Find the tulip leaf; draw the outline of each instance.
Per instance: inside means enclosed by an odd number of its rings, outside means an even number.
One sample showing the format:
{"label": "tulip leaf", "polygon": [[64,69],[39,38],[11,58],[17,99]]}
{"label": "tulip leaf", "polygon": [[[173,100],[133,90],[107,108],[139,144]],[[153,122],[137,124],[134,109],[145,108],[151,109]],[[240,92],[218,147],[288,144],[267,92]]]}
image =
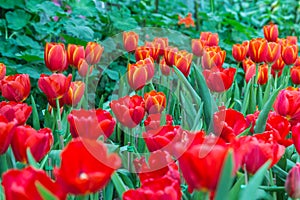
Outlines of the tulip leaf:
{"label": "tulip leaf", "polygon": [[244,99],[242,106],[242,108],[241,112],[245,115],[247,111],[249,103],[250,94],[250,90],[251,82],[249,81],[246,86],[245,92]]}
{"label": "tulip leaf", "polygon": [[32,167],[33,165],[33,167],[38,169],[39,168],[38,164],[32,154],[29,147],[27,147],[26,151],[28,162]]}
{"label": "tulip leaf", "polygon": [[120,199],[122,199],[123,194],[126,190],[127,187],[126,186],[121,178],[116,171],[112,176],[111,179],[113,183],[114,184]]}
{"label": "tulip leaf", "polygon": [[39,130],[40,128],[40,122],[38,113],[35,101],[32,95],[30,96],[32,109],[33,123],[33,127],[34,129]]}
{"label": "tulip leaf", "polygon": [[104,200],[109,200],[113,199],[114,190],[114,186],[112,182],[110,181],[107,185],[103,191],[103,194]]}
{"label": "tulip leaf", "polygon": [[218,185],[217,187],[215,199],[218,200],[225,200],[230,199],[229,196],[229,194],[230,188],[233,182],[233,178],[235,178],[232,176],[233,166],[233,154],[232,150],[229,150],[228,155],[227,153],[226,159],[223,165],[221,175],[218,181]]}
{"label": "tulip leaf", "polygon": [[36,186],[38,191],[42,198],[42,199],[51,200],[58,200],[58,198],[50,191],[38,181],[36,181],[35,183],[35,187]]}
{"label": "tulip leaf", "polygon": [[[0,199],[5,199],[4,194],[3,188],[1,184],[0,186]],[[1,178],[0,181],[1,182],[2,182]]]}
{"label": "tulip leaf", "polygon": [[274,91],[268,101],[267,101],[259,115],[254,128],[254,133],[261,133],[265,131],[266,124],[269,112],[271,110],[275,100],[279,92],[282,88],[282,85],[281,87]]}
{"label": "tulip leaf", "polygon": [[260,168],[251,179],[244,189],[243,190],[241,194],[239,199],[243,200],[247,200],[256,199],[254,194],[255,194],[263,180],[265,174],[269,167],[271,162],[269,160],[261,167]]}
{"label": "tulip leaf", "polygon": [[232,188],[231,189],[229,193],[229,199],[232,200],[237,200],[238,198],[239,193],[241,189],[241,187],[245,182],[245,175],[242,175],[236,182]]}

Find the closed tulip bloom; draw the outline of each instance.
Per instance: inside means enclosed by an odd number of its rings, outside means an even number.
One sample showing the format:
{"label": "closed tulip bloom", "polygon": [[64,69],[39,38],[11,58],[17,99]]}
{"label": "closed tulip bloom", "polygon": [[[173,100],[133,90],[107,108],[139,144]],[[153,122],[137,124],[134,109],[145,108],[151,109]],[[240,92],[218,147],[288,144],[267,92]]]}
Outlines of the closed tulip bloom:
{"label": "closed tulip bloom", "polygon": [[285,184],[285,189],[289,197],[293,198],[294,199],[300,198],[300,181],[299,183],[300,177],[300,163],[297,163],[289,172],[286,179]]}
{"label": "closed tulip bloom", "polygon": [[205,32],[201,32],[200,35],[200,40],[204,42],[204,44],[203,42],[204,46],[218,46],[219,40],[218,34],[217,33]]}
{"label": "closed tulip bloom", "polygon": [[206,81],[208,87],[211,91],[216,92],[223,92],[229,89],[232,85],[234,78],[234,77],[236,70],[235,68],[230,68],[220,69],[214,68],[210,70],[205,70],[203,71],[203,75]]}
{"label": "closed tulip bloom", "polygon": [[52,146],[53,142],[53,136],[51,130],[52,129],[46,128],[41,129],[38,131],[27,125],[25,126],[19,126],[15,129],[15,133],[14,133],[11,144],[12,150],[17,161],[23,162],[24,163],[28,163],[27,153],[26,152],[27,148],[29,148],[32,155],[38,163],[48,152],[49,152]]}
{"label": "closed tulip bloom", "polygon": [[268,50],[267,40],[266,40],[262,38],[258,38],[250,40],[249,47],[249,55],[251,59],[252,60],[257,63],[262,62],[264,62],[266,58]]}
{"label": "closed tulip bloom", "polygon": [[296,60],[298,56],[298,46],[293,44],[284,44],[286,45],[282,45],[281,51],[281,55],[283,60],[286,65],[290,65],[293,64]]}
{"label": "closed tulip bloom", "polygon": [[258,79],[258,84],[263,85],[267,83],[268,79],[268,65],[266,64],[261,65],[259,66]]}
{"label": "closed tulip bloom", "polygon": [[139,61],[134,64],[128,64],[128,72],[127,74],[128,82],[130,86],[133,90],[139,90],[143,88],[146,84],[147,83],[153,78],[154,74],[154,62],[152,58],[150,57],[147,58]]}
{"label": "closed tulip bloom", "polygon": [[234,44],[232,48],[232,55],[234,59],[238,62],[239,62],[243,61],[246,57],[248,48],[245,46],[241,44]]}
{"label": "closed tulip bloom", "polygon": [[192,39],[191,43],[192,49],[193,54],[198,57],[201,57],[203,54],[204,50],[203,41],[200,39]]}
{"label": "closed tulip bloom", "polygon": [[30,116],[32,111],[32,107],[27,105],[26,103],[7,102],[3,101],[1,102],[0,103],[0,115],[3,115],[8,121],[9,122],[16,122],[17,125],[24,125]]}
{"label": "closed tulip bloom", "polygon": [[148,47],[144,46],[139,46],[141,47],[137,47],[135,51],[135,55],[136,61],[143,60],[148,57],[150,57],[150,49]]}
{"label": "closed tulip bloom", "polygon": [[55,168],[54,172],[57,182],[61,185],[63,189],[66,193],[70,193],[76,195],[84,195],[96,192],[105,187],[115,170],[121,166],[121,160],[117,154],[113,153],[109,155],[105,144],[100,141],[91,140],[79,138],[76,138],[71,141],[63,150],[61,153],[61,163],[60,168]]}
{"label": "closed tulip bloom", "polygon": [[276,42],[279,34],[278,30],[278,26],[276,24],[272,24],[272,23],[268,25],[265,25],[263,28],[263,30],[265,39],[269,42]]}
{"label": "closed tulip bloom", "polygon": [[169,43],[168,45],[168,38],[164,38],[158,37],[159,38],[154,38],[153,42],[156,44],[158,44],[159,50],[159,56],[163,56],[164,54],[165,48],[168,47]]}
{"label": "closed tulip bloom", "polygon": [[77,105],[80,101],[81,100],[85,90],[85,84],[81,81],[73,81],[75,82],[71,82],[68,92],[64,95],[63,100],[64,104],[71,106],[77,106]]}
{"label": "closed tulip bloom", "polygon": [[163,75],[168,76],[170,74],[171,70],[171,69],[166,63],[165,58],[163,58],[160,60],[159,67],[160,65],[160,69]]}
{"label": "closed tulip bloom", "polygon": [[300,66],[295,66],[290,69],[291,79],[294,85],[295,84],[300,84]]}
{"label": "closed tulip bloom", "polygon": [[300,123],[297,123],[296,125],[292,127],[292,140],[295,148],[299,155],[300,153]]}
{"label": "closed tulip bloom", "polygon": [[297,45],[298,41],[297,36],[287,36],[286,38],[286,42],[290,44]]}
{"label": "closed tulip bloom", "polygon": [[85,51],[85,59],[88,64],[91,65],[97,64],[100,60],[103,52],[104,51],[104,47],[103,47],[99,44],[95,42],[88,42]]}
{"label": "closed tulip bloom", "polygon": [[281,54],[278,59],[273,63],[271,67],[272,67],[272,69],[276,71],[280,71],[284,68],[285,64],[283,60],[282,59]]}
{"label": "closed tulip bloom", "polygon": [[172,67],[175,63],[175,56],[178,51],[178,48],[169,46],[167,47],[166,48],[164,54],[164,58],[166,62],[167,65]]}
{"label": "closed tulip bloom", "polygon": [[266,57],[265,61],[268,63],[272,63],[276,61],[280,56],[281,51],[281,47],[278,43],[272,42],[268,42],[268,48]]}
{"label": "closed tulip bloom", "polygon": [[6,65],[2,63],[0,63],[0,80],[1,80],[5,77],[6,73]]}
{"label": "closed tulip bloom", "polygon": [[121,98],[117,100],[114,100],[110,102],[110,106],[118,121],[123,125],[129,128],[133,128],[137,126],[142,120],[144,118],[145,112],[145,104],[143,98],[137,95],[135,95],[131,97],[127,96]]}
{"label": "closed tulip bloom", "polygon": [[290,87],[287,88],[283,90],[281,90],[275,100],[273,107],[276,113],[287,118],[291,124],[292,126],[297,124],[300,120],[300,90],[296,88]]}
{"label": "closed tulip bloom", "polygon": [[295,60],[294,66],[300,66],[300,57],[297,57],[296,62]]}
{"label": "closed tulip bloom", "polygon": [[[145,42],[145,46],[149,51],[150,54],[149,54],[153,59],[154,61],[158,61],[160,50],[160,45],[161,45],[160,43],[150,42]],[[139,48],[138,46],[137,50]]]}
{"label": "closed tulip bloom", "polygon": [[93,65],[89,66],[89,65],[85,59],[81,59],[79,60],[78,69],[78,73],[81,77],[85,78],[86,76],[91,74],[93,70],[94,66]]}
{"label": "closed tulip bloom", "polygon": [[161,119],[162,121],[161,117],[162,117],[161,113],[156,113],[154,114],[149,114],[145,121],[144,120],[144,124],[146,131],[152,130],[156,130],[157,129],[163,125],[172,125],[173,123],[173,119],[171,115],[167,114],[166,113],[165,119],[166,117],[165,122],[166,122],[165,124],[161,124]]}
{"label": "closed tulip bloom", "polygon": [[113,132],[116,124],[115,119],[113,119],[109,112],[106,111],[101,109],[93,110],[85,110],[82,109],[78,110],[72,110],[67,119],[70,125],[70,131],[73,138],[80,137],[96,140],[101,136],[105,136],[105,138],[109,138],[110,136]]}
{"label": "closed tulip bloom", "polygon": [[129,52],[133,51],[137,48],[138,44],[139,36],[138,34],[132,31],[128,31],[130,32],[123,32],[123,44],[126,51]]}
{"label": "closed tulip bloom", "polygon": [[214,113],[213,117],[214,125],[214,130],[216,135],[221,137],[226,142],[230,142],[232,141],[248,127],[246,120],[243,114],[235,110],[231,109],[222,109],[218,112]]}
{"label": "closed tulip bloom", "polygon": [[246,52],[246,57],[249,57],[249,43],[251,42],[247,41],[243,41],[242,44],[245,48],[247,53]]}
{"label": "closed tulip bloom", "polygon": [[175,61],[174,65],[183,73],[183,75],[187,77],[188,76],[190,72],[190,68],[192,60],[193,54],[186,52],[188,51],[183,50],[182,51],[178,51],[175,55]]}
{"label": "closed tulip bloom", "polygon": [[3,186],[6,200],[13,200],[17,199],[28,200],[43,200],[45,196],[42,196],[40,191],[38,190],[37,185],[41,185],[52,195],[58,199],[62,200],[66,199],[67,194],[62,191],[60,186],[55,182],[50,179],[47,175],[45,171],[41,170],[29,166],[23,169],[11,169],[3,174],[2,185]]}
{"label": "closed tulip bloom", "polygon": [[41,75],[38,81],[38,85],[41,91],[46,95],[48,99],[54,99],[58,98],[59,99],[63,97],[68,91],[71,83],[72,77],[72,76],[70,73],[67,78],[66,76],[62,74],[58,74],[54,73],[55,74],[49,75],[41,74]]}
{"label": "closed tulip bloom", "polygon": [[214,67],[222,67],[223,64],[225,60],[226,55],[226,51],[222,50],[218,47],[213,47],[209,48],[205,48],[204,50],[204,53],[202,59],[202,67],[205,69],[210,69]]}
{"label": "closed tulip bloom", "polygon": [[67,48],[67,52],[68,64],[75,68],[78,68],[79,61],[82,57],[83,60],[85,57],[85,50],[83,46],[73,44],[69,44]]}
{"label": "closed tulip bloom", "polygon": [[48,43],[47,41],[44,51],[44,58],[46,66],[50,71],[55,72],[62,72],[66,70],[67,70],[68,65],[67,58],[67,52],[66,52],[64,44],[60,43]]}
{"label": "closed tulip bloom", "polygon": [[22,102],[25,100],[26,100],[30,93],[31,88],[30,79],[28,74],[18,74],[14,75],[7,76],[3,79],[1,81],[1,86],[2,96],[8,100],[11,101]]}
{"label": "closed tulip bloom", "polygon": [[146,111],[150,114],[159,113],[160,113],[165,109],[166,105],[166,97],[164,93],[162,92],[158,92],[154,90],[153,90],[149,92],[144,94],[144,98]]}
{"label": "closed tulip bloom", "polygon": [[4,154],[7,150],[9,146],[10,142],[11,144],[11,139],[13,135],[13,131],[16,125],[16,123],[14,122],[8,122],[8,121],[4,116],[0,115],[0,155]]}

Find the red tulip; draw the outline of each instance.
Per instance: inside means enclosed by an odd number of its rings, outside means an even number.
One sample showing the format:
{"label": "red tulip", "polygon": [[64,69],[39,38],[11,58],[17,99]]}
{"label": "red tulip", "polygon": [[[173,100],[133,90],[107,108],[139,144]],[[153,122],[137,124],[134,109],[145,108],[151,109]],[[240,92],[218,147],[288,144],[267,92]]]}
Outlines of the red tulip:
{"label": "red tulip", "polygon": [[150,114],[159,113],[160,113],[165,109],[166,105],[166,97],[164,93],[162,92],[158,92],[154,90],[153,90],[149,92],[144,94],[144,98],[146,111]]}
{"label": "red tulip", "polygon": [[265,25],[263,28],[264,34],[265,39],[267,39],[267,41],[272,42],[276,42],[278,37],[278,26],[275,24],[270,23],[269,25]]}
{"label": "red tulip", "polygon": [[159,48],[159,56],[163,56],[164,54],[164,50],[165,52],[166,47],[168,47],[168,38],[163,38],[157,37],[159,38],[154,38],[153,43],[157,44],[157,45]]}
{"label": "red tulip", "polygon": [[249,55],[251,59],[252,60],[257,63],[262,62],[264,62],[266,58],[268,50],[267,40],[266,40],[262,38],[258,38],[250,40],[249,47]]}
{"label": "red tulip", "polygon": [[95,140],[97,140],[101,135],[106,137],[107,139],[113,133],[116,122],[115,121],[112,117],[109,112],[106,111],[101,109],[93,110],[86,110],[80,109],[82,110],[72,110],[70,114],[68,116],[68,121],[70,125],[70,131],[73,138],[79,137],[87,138]]}
{"label": "red tulip", "polygon": [[220,111],[215,113],[213,118],[214,122],[214,130],[216,135],[221,137],[224,141],[229,142],[233,141],[236,137],[244,131],[245,131],[248,126],[245,118],[242,113],[232,109],[221,109]]}
{"label": "red tulip", "polygon": [[292,127],[292,137],[293,143],[297,152],[298,152],[299,155],[300,153],[300,123],[297,123],[296,125]]}
{"label": "red tulip", "polygon": [[29,148],[33,157],[34,157],[36,161],[40,161],[49,151],[50,150],[53,143],[53,136],[51,130],[52,129],[46,128],[41,129],[38,131],[27,125],[25,126],[18,126],[15,130],[15,132],[12,138],[11,146],[16,160],[24,163],[28,163],[27,153],[26,152],[27,148]]}
{"label": "red tulip", "polygon": [[86,74],[90,75],[92,72],[94,67],[93,65],[89,66],[89,65],[85,59],[80,59],[78,65],[78,74],[82,77],[84,78],[88,75]]}
{"label": "red tulip", "polygon": [[60,43],[48,43],[47,41],[44,51],[44,58],[46,66],[50,71],[55,72],[61,72],[67,70],[68,66],[67,57],[67,55],[64,44]]}
{"label": "red tulip", "polygon": [[1,103],[0,101],[0,115],[2,115],[10,122],[14,121],[18,125],[24,125],[28,119],[31,114],[32,110],[32,107],[27,105],[28,104],[22,103],[10,102],[6,102],[2,101]]}
{"label": "red tulip", "polygon": [[178,51],[175,55],[174,59],[175,59],[174,65],[186,76],[188,76],[190,72],[190,68],[192,60],[193,54],[186,52],[188,51],[183,50],[182,51]]}
{"label": "red tulip", "polygon": [[10,101],[22,102],[25,100],[26,100],[30,93],[31,86],[29,76],[28,74],[16,74],[14,75],[6,76],[5,78],[1,80],[1,85],[0,85],[3,97]]}
{"label": "red tulip", "polygon": [[149,57],[150,57],[150,49],[148,47],[144,46],[139,46],[141,47],[137,47],[135,51],[135,55],[136,61],[143,60]]}
{"label": "red tulip", "polygon": [[173,124],[173,120],[172,116],[168,114],[165,116],[166,124],[161,124],[161,119],[162,115],[160,113],[156,113],[154,114],[149,114],[147,118],[144,122],[144,124],[146,131],[152,130],[156,130],[157,129],[162,125],[171,125]]}
{"label": "red tulip", "polygon": [[289,172],[286,179],[285,184],[285,189],[289,197],[293,198],[294,199],[300,198],[300,181],[299,183],[300,175],[300,163],[297,163]]}
{"label": "red tulip", "polygon": [[267,83],[268,79],[268,65],[266,64],[261,65],[259,66],[258,79],[258,84],[263,85]]}
{"label": "red tulip", "polygon": [[193,54],[198,57],[201,57],[203,55],[204,51],[204,47],[203,43],[205,43],[200,39],[192,39],[192,44],[191,42],[192,50]]}
{"label": "red tulip", "polygon": [[28,200],[42,200],[45,198],[41,194],[36,185],[40,185],[46,189],[52,195],[61,200],[66,199],[67,194],[62,191],[59,185],[51,180],[47,175],[45,171],[36,169],[30,166],[21,170],[17,169],[13,169],[9,170],[3,174],[3,179],[2,184],[4,188],[5,196],[6,200],[13,200],[17,199]]}
{"label": "red tulip", "polygon": [[106,146],[101,141],[97,141],[85,139],[78,138],[72,140],[63,150],[61,154],[61,163],[60,168],[55,168],[54,171],[57,181],[63,188],[63,191],[76,195],[85,195],[90,193],[94,193],[98,191],[104,187],[108,182],[113,172],[121,166],[121,160],[118,155],[113,153],[109,155]]}
{"label": "red tulip", "polygon": [[297,45],[298,41],[297,36],[288,36],[287,35],[286,40],[288,44]]}
{"label": "red tulip", "polygon": [[4,154],[7,150],[11,141],[13,134],[14,129],[16,124],[14,123],[16,122],[8,122],[8,121],[4,116],[0,115],[0,155]]}
{"label": "red tulip", "polygon": [[273,70],[280,71],[284,68],[285,64],[280,55],[279,58],[273,63],[271,67],[272,67]]}
{"label": "red tulip", "polygon": [[203,75],[205,78],[207,85],[211,91],[218,92],[223,92],[229,89],[231,86],[233,82],[234,77],[236,70],[235,68],[230,68],[222,69],[214,68],[210,70],[205,70],[203,71]]}
{"label": "red tulip", "polygon": [[148,57],[147,59],[141,60],[134,64],[128,64],[128,72],[127,74],[128,82],[131,88],[135,90],[139,90],[143,88],[147,82],[148,82],[153,78],[154,74],[154,62],[152,58]]}
{"label": "red tulip", "polygon": [[80,59],[84,59],[85,57],[85,51],[83,46],[73,44],[69,44],[67,48],[67,56],[69,65],[73,66],[74,68],[78,68],[79,61]]}
{"label": "red tulip", "polygon": [[225,60],[226,55],[226,51],[220,49],[220,47],[209,47],[211,48],[206,48],[204,49],[204,53],[202,59],[202,67],[205,69],[210,69],[214,67],[222,67],[223,64]]}
{"label": "red tulip", "polygon": [[5,77],[6,73],[6,65],[2,63],[0,63],[0,80],[1,80]]}
{"label": "red tulip", "polygon": [[298,46],[294,44],[292,44],[286,43],[288,44],[283,44],[281,48],[281,55],[283,60],[286,65],[292,65],[296,60],[298,56]]}
{"label": "red tulip", "polygon": [[249,57],[249,46],[250,42],[248,41],[243,41],[242,44],[245,48],[246,50],[246,57]]}
{"label": "red tulip", "polygon": [[123,44],[126,51],[129,52],[133,51],[137,48],[138,44],[139,36],[138,34],[132,31],[128,31],[130,32],[123,32]]}
{"label": "red tulip", "polygon": [[164,149],[170,152],[173,152],[173,148],[174,144],[178,139],[179,135],[179,133],[181,130],[180,126],[164,125],[166,126],[162,126],[155,130],[150,130],[143,133],[143,137],[145,141],[150,152],[152,152],[158,150]]}
{"label": "red tulip", "polygon": [[234,59],[238,62],[239,62],[243,61],[246,57],[248,48],[244,45],[240,44],[234,44],[232,48],[232,55]]}
{"label": "red tulip", "polygon": [[165,48],[164,57],[165,60],[167,65],[172,67],[175,63],[175,56],[178,51],[178,48],[169,46]]}
{"label": "red tulip", "polygon": [[49,99],[54,99],[58,98],[59,99],[63,97],[68,91],[71,83],[72,77],[72,76],[70,73],[67,78],[66,76],[62,74],[58,74],[54,73],[55,74],[49,75],[41,74],[41,75],[38,81],[38,85],[39,87],[44,93],[47,97]]}
{"label": "red tulip", "polygon": [[97,64],[100,60],[103,52],[104,51],[104,47],[103,47],[99,44],[95,42],[88,42],[85,51],[85,59],[88,64],[91,65]]}
{"label": "red tulip", "polygon": [[294,66],[290,69],[291,79],[294,85],[295,84],[300,84],[300,65],[298,66]]}
{"label": "red tulip", "polygon": [[160,69],[163,75],[168,76],[170,73],[171,69],[170,68],[166,63],[165,58],[163,58],[160,60],[159,67],[160,65]]}
{"label": "red tulip", "polygon": [[295,60],[294,66],[300,66],[300,57],[297,57],[296,62]]}
{"label": "red tulip", "polygon": [[300,120],[300,90],[296,88],[290,87],[280,91],[274,103],[273,107],[276,113],[287,118],[291,124],[292,126],[297,124]]}
{"label": "red tulip", "polygon": [[145,104],[143,98],[137,95],[135,95],[131,97],[127,96],[121,98],[117,100],[114,100],[110,102],[110,106],[118,121],[123,125],[129,128],[133,128],[135,127],[141,122],[144,117],[145,113]]}
{"label": "red tulip", "polygon": [[267,54],[266,57],[265,61],[268,63],[272,63],[274,62],[280,57],[281,47],[278,43],[272,42],[268,42]]}
{"label": "red tulip", "polygon": [[[224,142],[218,141],[218,138],[212,137],[208,137],[200,144],[192,145],[191,147],[184,151],[183,155],[178,159],[180,168],[187,183],[189,192],[192,192],[194,189],[199,190],[206,191],[208,190],[213,192],[216,190],[218,182],[225,159],[229,149]],[[177,150],[183,148],[183,145],[179,143],[176,147]]]}
{"label": "red tulip", "polygon": [[[153,59],[154,61],[158,61],[158,60],[160,53],[160,47],[161,43],[149,42],[145,42],[145,47],[149,50],[149,54]],[[138,46],[137,50],[139,48]]]}
{"label": "red tulip", "polygon": [[80,101],[84,93],[85,88],[85,84],[81,81],[73,81],[75,82],[71,82],[68,92],[66,93],[62,99],[63,99],[63,103],[70,106],[77,106],[77,105]]}
{"label": "red tulip", "polygon": [[205,32],[201,32],[200,35],[200,40],[203,41],[204,46],[218,46],[219,40],[219,38],[217,33]]}

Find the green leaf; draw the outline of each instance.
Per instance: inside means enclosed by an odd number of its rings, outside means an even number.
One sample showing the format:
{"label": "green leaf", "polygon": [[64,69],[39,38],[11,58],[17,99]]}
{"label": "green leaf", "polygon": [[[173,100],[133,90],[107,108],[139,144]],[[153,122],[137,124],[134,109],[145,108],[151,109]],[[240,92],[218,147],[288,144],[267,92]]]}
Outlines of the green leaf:
{"label": "green leaf", "polygon": [[8,22],[8,28],[15,30],[17,30],[21,29],[26,26],[26,25],[29,21],[31,17],[31,15],[27,13],[23,10],[18,9],[13,11],[10,11],[5,14],[7,22]]}
{"label": "green leaf", "polygon": [[32,109],[33,123],[33,128],[37,130],[41,129],[40,128],[40,124],[39,117],[35,101],[32,95],[30,96]]}
{"label": "green leaf", "polygon": [[238,199],[241,188],[241,187],[245,182],[245,175],[243,174],[236,182],[232,188],[231,189],[229,193],[229,199],[232,200],[236,200]]}
{"label": "green leaf", "polygon": [[5,9],[12,9],[17,5],[20,7],[23,3],[23,1],[21,0],[0,0],[0,7],[1,7]]}
{"label": "green leaf", "polygon": [[23,59],[28,62],[37,61],[43,61],[44,57],[43,51],[39,49],[28,49],[28,50],[21,52],[15,54],[17,58]]}
{"label": "green leaf", "polygon": [[27,47],[36,49],[40,49],[41,47],[41,46],[38,42],[33,40],[32,38],[27,36],[28,35],[18,35],[15,41],[14,41],[17,46]]}
{"label": "green leaf", "polygon": [[217,187],[215,199],[218,200],[223,200],[230,199],[229,196],[229,194],[230,188],[233,182],[233,178],[232,174],[233,168],[233,154],[232,150],[229,150],[227,157],[223,165],[221,175],[218,181],[218,185]]}
{"label": "green leaf", "polygon": [[35,183],[35,187],[36,186],[38,191],[42,198],[42,199],[49,200],[58,200],[58,198],[50,191],[38,181],[36,181]]}
{"label": "green leaf", "polygon": [[123,193],[127,190],[126,186],[123,181],[120,177],[116,171],[112,176],[111,178],[113,183],[114,184],[118,194],[119,198],[122,199]]}
{"label": "green leaf", "polygon": [[103,192],[104,200],[109,200],[113,199],[114,190],[114,186],[112,182],[110,181],[105,188]]}
{"label": "green leaf", "polygon": [[[0,185],[0,199],[5,199],[4,192],[2,185]],[[1,182],[2,182],[1,178],[0,181]]]}
{"label": "green leaf", "polygon": [[248,184],[243,190],[240,196],[240,199],[243,200],[248,200],[255,199],[255,196],[252,194],[255,194],[263,180],[265,174],[267,170],[270,165],[270,160],[269,160],[259,169],[251,179]]}
{"label": "green leaf", "polygon": [[109,78],[116,81],[119,80],[119,73],[117,72],[106,68],[104,72],[104,74],[107,74]]}
{"label": "green leaf", "polygon": [[28,162],[32,167],[33,165],[33,167],[38,169],[39,168],[38,164],[35,159],[31,153],[30,149],[31,148],[27,147],[26,151]]}
{"label": "green leaf", "polygon": [[266,124],[268,116],[269,113],[279,92],[282,88],[284,86],[281,86],[281,87],[274,91],[268,101],[267,101],[259,115],[254,128],[254,133],[261,133],[265,131]]}

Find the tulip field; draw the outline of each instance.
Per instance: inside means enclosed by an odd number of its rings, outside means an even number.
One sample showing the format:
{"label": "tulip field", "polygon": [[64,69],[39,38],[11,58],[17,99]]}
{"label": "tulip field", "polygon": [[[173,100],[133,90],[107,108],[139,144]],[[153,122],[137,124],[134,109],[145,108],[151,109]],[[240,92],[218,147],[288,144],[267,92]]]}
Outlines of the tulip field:
{"label": "tulip field", "polygon": [[194,200],[254,200],[258,199],[283,200],[300,199],[300,58],[299,54],[300,18],[300,2],[293,0],[281,1],[179,0],[170,1],[160,0],[93,1],[89,0],[20,0],[12,1],[0,0],[0,200]]}

